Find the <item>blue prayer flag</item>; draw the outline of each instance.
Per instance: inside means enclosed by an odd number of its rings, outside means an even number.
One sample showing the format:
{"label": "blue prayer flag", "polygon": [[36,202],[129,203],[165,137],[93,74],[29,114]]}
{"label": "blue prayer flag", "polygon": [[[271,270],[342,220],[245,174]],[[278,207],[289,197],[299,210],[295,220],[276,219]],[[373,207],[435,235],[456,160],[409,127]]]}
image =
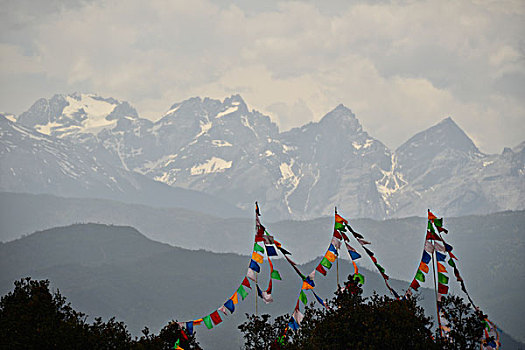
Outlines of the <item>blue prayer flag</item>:
{"label": "blue prayer flag", "polygon": [[224,305],[232,314],[235,310],[235,306],[233,302],[233,300],[229,299],[224,304]]}
{"label": "blue prayer flag", "polygon": [[436,253],[435,251],[436,255],[437,261],[443,261],[444,263],[446,256],[446,255],[436,251]]}
{"label": "blue prayer flag", "polygon": [[260,271],[260,267],[258,263],[252,259],[250,262],[249,268],[257,272],[258,274]]}
{"label": "blue prayer flag", "polygon": [[332,252],[336,255],[338,255],[338,251],[337,250],[333,244],[330,244],[329,248],[327,249]]}
{"label": "blue prayer flag", "polygon": [[293,317],[291,317],[289,324],[288,324],[290,329],[293,329],[291,330],[296,331],[299,327],[299,325]]}
{"label": "blue prayer flag", "polygon": [[425,262],[423,263],[427,264],[429,263],[431,259],[431,255],[429,254],[425,251],[423,251],[422,262]]}
{"label": "blue prayer flag", "polygon": [[361,256],[359,253],[349,250],[348,251],[350,255],[352,260],[356,260],[362,257]]}
{"label": "blue prayer flag", "polygon": [[186,330],[189,335],[192,335],[193,333],[193,321],[189,321],[191,322],[186,322]]}
{"label": "blue prayer flag", "polygon": [[326,306],[323,300],[312,290],[312,292],[319,303],[325,307],[326,307]]}
{"label": "blue prayer flag", "polygon": [[266,251],[268,256],[276,256],[278,255],[275,248],[272,246],[266,245],[265,248],[266,246]]}

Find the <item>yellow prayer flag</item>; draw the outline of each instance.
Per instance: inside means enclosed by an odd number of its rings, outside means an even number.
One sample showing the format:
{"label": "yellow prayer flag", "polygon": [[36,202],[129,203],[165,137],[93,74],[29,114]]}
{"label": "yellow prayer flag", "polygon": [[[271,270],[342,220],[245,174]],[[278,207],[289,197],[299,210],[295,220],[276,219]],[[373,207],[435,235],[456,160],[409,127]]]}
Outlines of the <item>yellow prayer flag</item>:
{"label": "yellow prayer flag", "polygon": [[263,262],[263,256],[257,253],[258,252],[253,252],[252,257],[253,260],[257,262],[262,264]]}
{"label": "yellow prayer flag", "polygon": [[238,295],[236,291],[230,299],[233,301],[234,304],[238,304]]}
{"label": "yellow prayer flag", "polygon": [[422,271],[426,273],[430,272],[429,271],[429,269],[428,265],[423,262],[421,262],[419,268]]}
{"label": "yellow prayer flag", "polygon": [[302,287],[303,290],[313,289],[313,288],[310,284],[305,281],[304,280]]}
{"label": "yellow prayer flag", "polygon": [[438,261],[437,266],[438,272],[445,273],[447,273],[447,271],[444,265],[443,265],[439,262]]}
{"label": "yellow prayer flag", "polygon": [[331,262],[335,262],[335,261],[337,258],[335,254],[330,251],[326,251],[328,252],[325,254],[326,259],[330,261]]}

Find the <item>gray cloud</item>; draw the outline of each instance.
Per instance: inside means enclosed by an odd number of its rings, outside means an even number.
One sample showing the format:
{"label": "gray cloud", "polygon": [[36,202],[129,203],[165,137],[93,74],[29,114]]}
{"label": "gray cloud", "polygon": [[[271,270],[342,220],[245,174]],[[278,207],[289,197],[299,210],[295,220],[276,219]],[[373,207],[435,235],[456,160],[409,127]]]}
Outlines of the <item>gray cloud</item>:
{"label": "gray cloud", "polygon": [[416,132],[451,115],[485,152],[500,152],[503,146],[512,146],[524,140],[525,92],[524,29],[525,5],[521,0],[500,2],[482,1],[443,2],[438,0],[420,1],[333,1],[328,5],[321,1],[248,1],[204,0],[188,1],[154,0],[147,3],[138,0],[118,1],[4,1],[0,15],[2,32],[0,46],[1,110],[18,113],[26,109],[37,98],[59,92],[88,91],[127,100],[135,105],[143,116],[156,119],[174,102],[195,95],[223,98],[233,93],[240,93],[253,108],[266,112],[285,129],[317,119],[341,102],[350,107],[372,135],[395,147]]}

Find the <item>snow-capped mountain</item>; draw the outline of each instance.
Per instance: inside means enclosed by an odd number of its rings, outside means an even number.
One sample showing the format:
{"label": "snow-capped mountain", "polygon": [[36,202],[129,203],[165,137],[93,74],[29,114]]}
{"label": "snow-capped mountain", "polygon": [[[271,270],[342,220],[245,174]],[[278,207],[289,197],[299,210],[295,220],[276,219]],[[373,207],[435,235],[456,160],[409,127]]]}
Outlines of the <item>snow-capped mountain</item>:
{"label": "snow-capped mountain", "polygon": [[155,122],[141,118],[129,103],[93,95],[74,94],[38,100],[27,112],[12,118],[16,123],[48,135],[52,139],[80,147],[93,156],[127,173],[139,174],[171,186],[201,191],[224,199],[242,209],[251,209],[255,200],[264,203],[265,214],[270,218],[309,218],[330,214],[335,204],[351,217],[381,217],[419,215],[430,207],[445,215],[455,215],[525,208],[524,143],[514,149],[507,149],[500,155],[484,155],[452,119],[448,118],[411,138],[394,152],[365,131],[354,114],[341,104],[318,121],[281,133],[269,117],[249,108],[239,95],[234,95],[222,101],[196,97],[174,104]]}
{"label": "snow-capped mountain", "polygon": [[111,155],[100,150],[94,155],[82,145],[76,145],[67,140],[45,135],[25,126],[15,123],[0,115],[0,191],[36,193],[47,193],[69,197],[104,198],[155,206],[174,207],[183,207],[224,216],[239,216],[243,213],[231,205],[215,197],[198,192],[174,187],[152,180],[140,174],[128,171],[114,164]]}

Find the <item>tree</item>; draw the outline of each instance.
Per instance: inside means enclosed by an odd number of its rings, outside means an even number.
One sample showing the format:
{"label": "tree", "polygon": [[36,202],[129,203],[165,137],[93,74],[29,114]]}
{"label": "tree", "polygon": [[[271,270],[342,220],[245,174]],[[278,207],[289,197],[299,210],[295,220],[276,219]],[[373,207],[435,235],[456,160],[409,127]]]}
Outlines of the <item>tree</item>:
{"label": "tree", "polygon": [[444,334],[444,338],[439,341],[443,349],[452,349],[469,350],[479,349],[480,340],[483,334],[483,320],[486,316],[479,311],[474,310],[470,303],[465,303],[462,298],[455,296],[442,297],[440,304],[445,317],[449,322],[450,331]]}
{"label": "tree", "polygon": [[37,281],[26,278],[14,282],[15,289],[1,298],[0,303],[0,348],[15,349],[143,349],[172,349],[175,342],[180,338],[180,346],[185,349],[200,349],[194,335],[185,338],[181,329],[176,322],[171,322],[162,329],[158,335],[150,334],[146,327],[143,332],[143,336],[139,339],[133,339],[126,326],[123,322],[117,322],[114,317],[104,323],[101,318],[96,318],[92,325],[86,322],[87,316],[81,312],[75,311],[58,290],[54,293],[50,293],[48,280]]}

